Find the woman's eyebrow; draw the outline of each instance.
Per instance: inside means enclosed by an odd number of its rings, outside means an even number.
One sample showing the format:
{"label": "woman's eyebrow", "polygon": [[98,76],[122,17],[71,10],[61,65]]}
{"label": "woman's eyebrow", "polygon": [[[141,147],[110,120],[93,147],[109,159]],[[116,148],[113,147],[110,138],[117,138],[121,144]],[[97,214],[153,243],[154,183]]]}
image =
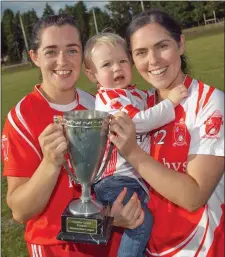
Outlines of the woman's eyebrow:
{"label": "woman's eyebrow", "polygon": [[[166,42],[170,42],[172,40],[167,39],[163,39],[153,45],[153,47],[155,47],[161,45],[161,44]],[[147,47],[142,47],[134,49],[133,53],[134,51],[134,53],[138,51],[143,51],[147,49]]]}
{"label": "woman's eyebrow", "polygon": [[[153,47],[159,46],[161,44],[165,42],[169,42],[172,41],[168,39],[165,39],[161,40],[154,44]],[[143,51],[147,49],[147,47],[142,47],[140,48],[136,48],[133,52],[139,51]]]}
{"label": "woman's eyebrow", "polygon": [[143,51],[147,49],[148,48],[141,47],[143,48],[136,48],[133,52],[139,51]]}
{"label": "woman's eyebrow", "polygon": [[80,45],[76,44],[77,43],[74,43],[66,45],[66,47],[79,47],[80,49]]}
{"label": "woman's eyebrow", "polygon": [[[55,49],[59,46],[55,45],[51,45],[44,47],[42,51],[46,50],[47,49]],[[70,43],[72,44],[67,44],[66,47],[79,47],[80,49],[80,45],[79,45],[75,43]]]}
{"label": "woman's eyebrow", "polygon": [[155,44],[153,45],[156,46],[157,46],[165,42],[170,42],[170,40],[168,39],[165,39],[161,40]]}
{"label": "woman's eyebrow", "polygon": [[47,49],[54,49],[58,47],[55,45],[50,45],[45,47],[41,50],[43,51]]}

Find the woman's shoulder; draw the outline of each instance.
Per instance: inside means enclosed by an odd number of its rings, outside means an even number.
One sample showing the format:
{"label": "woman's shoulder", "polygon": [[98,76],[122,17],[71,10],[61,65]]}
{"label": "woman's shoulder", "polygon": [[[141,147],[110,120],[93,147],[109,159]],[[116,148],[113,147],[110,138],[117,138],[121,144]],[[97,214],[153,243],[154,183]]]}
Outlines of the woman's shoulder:
{"label": "woman's shoulder", "polygon": [[188,88],[188,96],[186,100],[184,101],[188,104],[187,105],[189,112],[194,112],[193,115],[201,116],[205,113],[207,116],[209,112],[210,113],[217,111],[223,112],[224,106],[224,92],[223,92],[215,87],[208,84],[200,80],[194,79],[192,79],[190,84]]}
{"label": "woman's shoulder", "polygon": [[189,86],[188,87],[189,100],[190,99],[194,100],[192,99],[196,98],[196,101],[197,99],[199,105],[201,105],[201,102],[204,106],[207,102],[211,101],[215,101],[215,99],[217,99],[221,101],[224,97],[224,92],[218,89],[214,86],[200,80],[191,78],[191,81]]}
{"label": "woman's shoulder", "polygon": [[189,91],[193,94],[198,94],[202,96],[206,95],[210,93],[211,95],[214,92],[216,92],[216,94],[223,95],[224,93],[224,92],[220,90],[213,85],[211,85],[208,83],[202,80],[197,79],[189,77],[190,80],[189,85],[187,85]]}
{"label": "woman's shoulder", "polygon": [[11,108],[6,117],[6,122],[9,121],[9,122],[12,126],[14,125],[18,127],[21,125],[23,127],[34,127],[36,123],[40,123],[40,119],[47,119],[47,118],[51,113],[52,115],[52,110],[50,107],[49,103],[45,97],[43,96],[39,90],[39,85],[35,85],[33,91],[24,96],[16,105]]}
{"label": "woman's shoulder", "polygon": [[[20,133],[18,134],[23,134],[25,130],[29,132],[31,134],[29,127],[34,127],[37,122],[39,122],[40,117],[45,113],[46,115],[46,108],[42,106],[44,101],[40,102],[40,101],[36,91],[35,93],[35,88],[34,91],[29,93],[20,100],[16,105],[11,108],[7,115],[5,119],[4,126],[4,130],[5,132],[16,131]],[[44,110],[43,112],[43,108],[45,108]]]}
{"label": "woman's shoulder", "polygon": [[20,113],[22,109],[25,110],[29,110],[33,109],[33,107],[37,104],[35,104],[38,97],[37,97],[36,86],[35,86],[34,90],[31,92],[30,92],[22,98],[11,108],[9,112],[13,112],[14,111],[18,113],[19,111]]}

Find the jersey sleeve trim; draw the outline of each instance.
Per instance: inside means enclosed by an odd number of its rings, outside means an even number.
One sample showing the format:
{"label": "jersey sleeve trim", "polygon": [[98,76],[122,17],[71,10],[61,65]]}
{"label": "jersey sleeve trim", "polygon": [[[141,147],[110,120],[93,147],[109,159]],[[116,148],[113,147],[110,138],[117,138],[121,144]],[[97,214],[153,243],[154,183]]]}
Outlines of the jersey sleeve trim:
{"label": "jersey sleeve trim", "polygon": [[208,102],[211,96],[215,89],[216,88],[210,87],[209,90],[206,95],[205,100],[202,107],[203,109],[204,107]]}
{"label": "jersey sleeve trim", "polygon": [[197,116],[199,109],[200,105],[200,101],[202,97],[204,86],[204,84],[200,81],[198,81],[199,85],[199,91],[197,103],[196,110],[195,109],[196,116]]}
{"label": "jersey sleeve trim", "polygon": [[[13,120],[12,115],[11,117],[11,112],[9,112],[8,117],[8,119],[13,128],[17,131],[20,136],[28,143],[38,156],[41,161],[41,156],[37,149],[36,148],[31,142],[22,132],[17,126]],[[23,121],[22,124],[24,125]]]}
{"label": "jersey sleeve trim", "polygon": [[25,128],[30,134],[31,136],[32,134],[29,129],[25,121],[22,116],[21,111],[20,113],[20,108],[21,102],[24,100],[25,96],[17,105],[15,109],[17,116],[19,120],[23,125]]}

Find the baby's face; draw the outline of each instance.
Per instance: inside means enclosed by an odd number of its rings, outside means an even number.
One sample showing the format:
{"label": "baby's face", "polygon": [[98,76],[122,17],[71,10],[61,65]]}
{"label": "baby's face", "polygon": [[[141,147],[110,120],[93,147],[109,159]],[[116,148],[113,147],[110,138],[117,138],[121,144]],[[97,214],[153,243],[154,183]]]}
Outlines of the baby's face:
{"label": "baby's face", "polygon": [[104,43],[100,43],[96,45],[92,52],[92,58],[91,56],[92,64],[92,71],[96,78],[99,84],[105,88],[119,88],[123,89],[128,87],[130,85],[132,77],[132,66],[129,58],[122,45],[120,44],[113,46]]}

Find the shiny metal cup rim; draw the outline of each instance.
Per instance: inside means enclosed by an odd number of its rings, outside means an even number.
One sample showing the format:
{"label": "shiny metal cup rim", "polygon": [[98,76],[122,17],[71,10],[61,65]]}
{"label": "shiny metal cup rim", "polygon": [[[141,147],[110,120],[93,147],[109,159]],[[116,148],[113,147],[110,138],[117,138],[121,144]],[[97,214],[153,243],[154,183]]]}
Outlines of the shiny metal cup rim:
{"label": "shiny metal cup rim", "polygon": [[69,111],[64,113],[64,117],[72,119],[88,120],[92,120],[92,119],[96,120],[100,120],[106,118],[109,114],[109,113],[105,111],[90,110],[86,110],[78,111],[80,110],[76,110],[72,111]]}

